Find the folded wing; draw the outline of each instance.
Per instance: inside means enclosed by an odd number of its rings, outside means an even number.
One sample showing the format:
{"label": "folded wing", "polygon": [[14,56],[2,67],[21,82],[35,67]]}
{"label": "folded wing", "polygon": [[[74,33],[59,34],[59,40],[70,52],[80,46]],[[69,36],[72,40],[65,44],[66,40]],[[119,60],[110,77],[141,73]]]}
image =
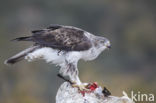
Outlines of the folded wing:
{"label": "folded wing", "polygon": [[42,46],[50,47],[56,49],[67,51],[82,51],[87,50],[91,47],[91,43],[89,39],[90,38],[88,38],[84,35],[84,31],[80,29],[69,27],[58,25],[53,25],[45,29],[32,31],[33,35],[29,37],[23,37],[17,38],[14,40],[23,41],[31,41],[35,42],[35,44]]}

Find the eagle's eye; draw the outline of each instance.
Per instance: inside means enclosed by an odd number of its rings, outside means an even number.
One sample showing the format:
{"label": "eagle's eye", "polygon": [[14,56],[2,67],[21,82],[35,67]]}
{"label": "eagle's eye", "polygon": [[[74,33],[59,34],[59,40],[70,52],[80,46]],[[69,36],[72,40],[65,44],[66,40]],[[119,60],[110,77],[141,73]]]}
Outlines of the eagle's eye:
{"label": "eagle's eye", "polygon": [[101,40],[100,43],[105,43],[105,41]]}

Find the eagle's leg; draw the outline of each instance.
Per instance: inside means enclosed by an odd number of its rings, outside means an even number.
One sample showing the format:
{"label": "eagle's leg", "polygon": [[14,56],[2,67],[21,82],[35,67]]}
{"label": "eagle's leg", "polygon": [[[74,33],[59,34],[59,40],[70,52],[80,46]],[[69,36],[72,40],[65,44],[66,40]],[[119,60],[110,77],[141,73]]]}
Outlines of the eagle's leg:
{"label": "eagle's leg", "polygon": [[65,73],[68,77],[69,75],[70,81],[74,84],[79,84],[77,85],[82,84],[78,76],[78,70],[76,66],[76,64],[72,63],[67,63],[67,65],[65,69],[66,69],[66,73]]}
{"label": "eagle's leg", "polygon": [[77,87],[80,91],[84,91],[85,90],[86,91],[87,90],[86,85],[87,84],[82,83],[79,78],[79,73],[77,67],[77,63],[70,63],[66,61],[66,63],[62,65],[61,64],[61,68],[59,72],[60,72],[60,75],[61,73],[63,77],[68,76],[70,80],[73,87]]}
{"label": "eagle's leg", "polygon": [[69,63],[68,66],[68,70],[67,70],[69,73],[69,77],[72,83],[73,88],[74,87],[76,87],[81,91],[87,91],[89,90],[85,87],[89,84],[84,84],[80,81],[79,74],[77,67],[77,65],[72,64],[74,63]]}
{"label": "eagle's leg", "polygon": [[[74,80],[72,80],[76,82],[72,84],[72,87],[76,87],[77,88],[81,91],[88,91],[90,90],[85,87],[89,84],[85,84],[80,81],[78,74],[77,74],[75,75],[74,76]],[[76,72],[77,72],[77,71],[76,70]]]}

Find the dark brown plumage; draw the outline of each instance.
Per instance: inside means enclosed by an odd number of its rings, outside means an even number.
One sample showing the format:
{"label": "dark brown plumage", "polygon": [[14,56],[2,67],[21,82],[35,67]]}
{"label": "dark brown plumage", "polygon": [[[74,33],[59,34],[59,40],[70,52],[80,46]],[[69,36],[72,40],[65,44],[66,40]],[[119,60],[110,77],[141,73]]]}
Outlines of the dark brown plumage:
{"label": "dark brown plumage", "polygon": [[51,47],[55,49],[57,49],[67,51],[80,51],[87,50],[91,47],[91,43],[89,39],[84,35],[84,31],[80,29],[68,27],[66,26],[56,25],[53,25],[49,26],[49,27],[45,29],[32,31],[32,34],[34,35],[27,37],[23,37],[17,38],[14,40],[21,41],[31,41],[35,42],[35,44],[42,46]]}

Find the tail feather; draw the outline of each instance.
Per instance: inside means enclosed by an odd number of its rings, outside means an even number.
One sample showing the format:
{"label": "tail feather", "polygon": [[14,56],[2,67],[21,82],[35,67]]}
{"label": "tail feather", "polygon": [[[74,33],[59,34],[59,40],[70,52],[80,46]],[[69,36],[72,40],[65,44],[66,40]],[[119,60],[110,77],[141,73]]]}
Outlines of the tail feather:
{"label": "tail feather", "polygon": [[29,37],[21,37],[13,39],[12,41],[32,41],[32,40],[31,36],[27,36]]}
{"label": "tail feather", "polygon": [[40,47],[38,46],[33,46],[29,48],[24,50],[17,54],[11,57],[4,62],[6,64],[13,64],[23,59],[24,59],[24,58],[27,54],[32,52],[38,48]]}

